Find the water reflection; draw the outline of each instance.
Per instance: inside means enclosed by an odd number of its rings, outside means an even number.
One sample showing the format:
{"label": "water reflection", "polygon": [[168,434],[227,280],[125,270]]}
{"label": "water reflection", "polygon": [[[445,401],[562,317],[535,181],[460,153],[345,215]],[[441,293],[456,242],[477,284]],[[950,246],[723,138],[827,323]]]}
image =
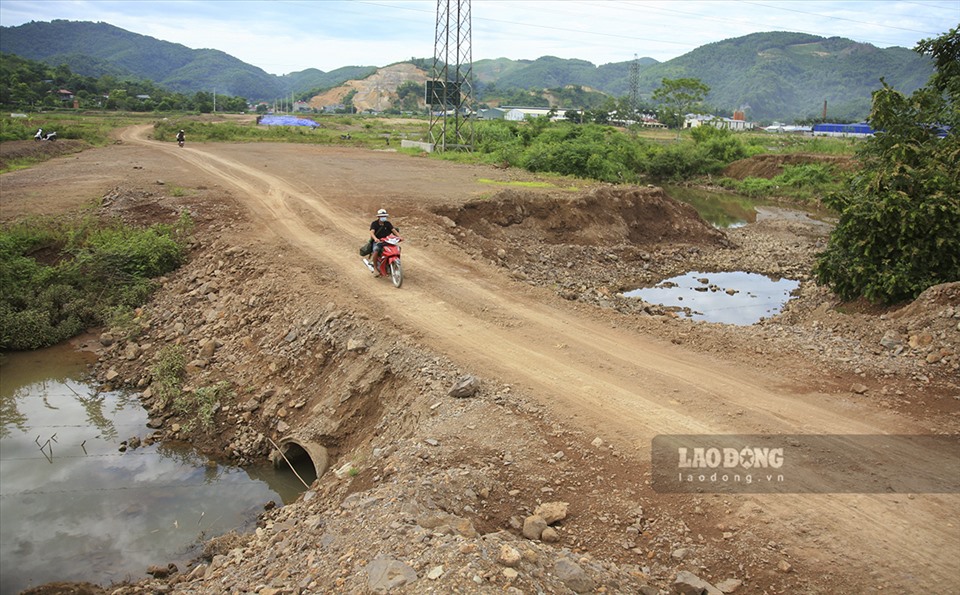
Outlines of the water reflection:
{"label": "water reflection", "polygon": [[664,186],[666,192],[671,198],[692,205],[701,217],[716,228],[731,229],[762,221],[775,219],[801,222],[812,225],[830,227],[833,217],[827,213],[810,208],[803,208],[796,204],[793,208],[784,208],[767,201],[729,192],[679,186]]}
{"label": "water reflection", "polygon": [[664,189],[671,198],[689,204],[695,208],[702,218],[715,227],[724,229],[741,227],[757,221],[757,208],[763,202],[744,196],[726,192],[715,192],[702,189],[679,186],[669,186]]}
{"label": "water reflection", "polygon": [[798,281],[787,279],[776,279],[755,273],[739,272],[706,273],[691,272],[684,275],[665,280],[654,287],[624,292],[624,297],[638,297],[648,302],[682,310],[685,315],[695,320],[741,325],[749,325],[778,314],[799,285]]}
{"label": "water reflection", "polygon": [[174,562],[182,567],[199,553],[200,541],[236,529],[248,529],[266,502],[292,502],[304,489],[289,470],[279,472],[266,465],[251,471],[212,463],[185,444],[157,444],[119,452],[119,440],[148,434],[146,414],[135,398],[118,393],[99,393],[78,379],[83,377],[86,359],[65,346],[26,354],[13,354],[3,363],[0,385],[0,571],[3,577],[0,595],[50,581],[77,580],[105,584],[121,580],[144,578],[147,566]]}

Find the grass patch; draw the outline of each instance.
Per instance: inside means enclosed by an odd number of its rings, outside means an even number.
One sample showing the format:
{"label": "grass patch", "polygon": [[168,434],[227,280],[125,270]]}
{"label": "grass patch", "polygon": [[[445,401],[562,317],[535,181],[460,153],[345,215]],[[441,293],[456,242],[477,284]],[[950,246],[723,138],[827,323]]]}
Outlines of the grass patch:
{"label": "grass patch", "polygon": [[803,202],[815,202],[827,194],[841,189],[846,183],[847,175],[837,171],[833,165],[818,163],[790,165],[785,166],[783,172],[771,179],[750,177],[738,181],[730,178],[723,178],[717,182],[720,186],[753,198],[768,197],[784,197]]}
{"label": "grass patch", "polygon": [[0,141],[25,140],[32,140],[38,128],[42,128],[47,133],[57,131],[57,142],[68,139],[82,140],[94,146],[104,146],[113,141],[113,132],[120,128],[156,121],[156,114],[136,114],[120,112],[105,112],[51,111],[31,114],[26,118],[12,118],[8,115],[0,118]]}
{"label": "grass patch", "polygon": [[863,143],[863,139],[836,137],[813,137],[800,135],[763,133],[746,133],[744,137],[749,142],[763,146],[766,152],[783,154],[804,153],[845,156],[853,156]]}
{"label": "grass patch", "polygon": [[186,374],[186,359],[183,347],[179,345],[169,345],[162,348],[159,352],[156,361],[150,369],[152,380],[151,387],[160,409],[162,409],[181,398],[181,386]]}
{"label": "grass patch", "polygon": [[514,187],[539,188],[546,188],[557,187],[553,184],[548,182],[532,181],[499,181],[481,178],[477,182],[484,184],[488,184],[501,186]]}

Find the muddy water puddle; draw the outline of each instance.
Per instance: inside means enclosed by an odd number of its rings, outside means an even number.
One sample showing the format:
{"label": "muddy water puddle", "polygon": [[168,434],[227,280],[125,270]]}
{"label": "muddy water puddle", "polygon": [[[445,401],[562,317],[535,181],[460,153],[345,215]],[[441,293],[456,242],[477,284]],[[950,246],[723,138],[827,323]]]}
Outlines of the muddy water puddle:
{"label": "muddy water puddle", "polygon": [[[201,552],[201,541],[232,531],[251,529],[257,515],[270,500],[278,505],[295,500],[305,488],[290,470],[276,470],[270,465],[242,469],[212,462],[186,445],[154,444],[120,452],[121,443],[132,437],[148,437],[147,415],[135,397],[116,392],[99,393],[83,380],[89,356],[62,345],[50,349],[5,355],[0,376],[0,572],[0,595],[16,593],[28,587],[52,581],[87,581],[104,585],[117,581],[143,579],[148,566],[175,563],[182,569]],[[300,474],[310,482],[309,471],[299,468]]]}
{"label": "muddy water puddle", "polygon": [[651,304],[658,304],[675,310],[681,315],[693,320],[738,325],[749,325],[778,314],[800,285],[798,281],[745,272],[726,272],[712,273],[691,272],[662,281],[654,287],[625,292],[623,296],[639,298]]}

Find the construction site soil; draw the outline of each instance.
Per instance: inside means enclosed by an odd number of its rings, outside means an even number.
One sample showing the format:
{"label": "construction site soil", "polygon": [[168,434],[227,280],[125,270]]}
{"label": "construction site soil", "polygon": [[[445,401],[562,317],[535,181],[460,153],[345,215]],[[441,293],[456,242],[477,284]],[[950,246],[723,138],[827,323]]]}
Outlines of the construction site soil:
{"label": "construction site soil", "polygon": [[[199,594],[410,593],[948,593],[960,589],[960,495],[919,493],[663,494],[651,489],[650,441],[661,434],[957,434],[960,430],[960,283],[932,287],[912,303],[890,308],[842,302],[811,277],[815,254],[825,246],[830,225],[806,217],[776,216],[739,228],[719,231],[657,187],[617,186],[354,148],[273,144],[176,144],[151,141],[147,126],[125,129],[115,144],[61,157],[0,177],[2,218],[92,212],[138,224],[173,221],[186,209],[197,223],[188,264],[166,277],[131,329],[95,329],[75,343],[100,354],[92,373],[104,387],[135,390],[150,413],[150,427],[139,439],[188,440],[212,457],[242,465],[274,456],[272,442],[322,446],[326,470],[295,503],[263,511],[253,533],[233,533],[210,540],[192,567],[173,569],[159,559],[141,581],[114,585],[50,584],[29,593]],[[621,294],[687,271],[748,271],[801,282],[782,314],[745,327],[692,321],[674,311]],[[160,350],[179,344],[188,354],[186,392],[226,380],[232,390],[219,404],[212,429],[204,431],[158,401],[149,371]],[[371,276],[356,253],[378,208],[386,208],[404,237],[402,289]]]}

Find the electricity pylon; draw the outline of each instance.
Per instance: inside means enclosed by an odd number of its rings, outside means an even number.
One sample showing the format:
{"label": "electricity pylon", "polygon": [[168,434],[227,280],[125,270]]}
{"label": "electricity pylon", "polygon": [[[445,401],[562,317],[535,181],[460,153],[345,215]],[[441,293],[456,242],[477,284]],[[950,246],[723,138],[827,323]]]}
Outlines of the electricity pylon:
{"label": "electricity pylon", "polygon": [[471,14],[470,0],[438,0],[434,56],[431,78],[426,85],[426,101],[430,114],[429,139],[435,151],[457,150],[472,151],[474,144],[473,120],[476,115],[472,108],[474,104],[472,79]]}

